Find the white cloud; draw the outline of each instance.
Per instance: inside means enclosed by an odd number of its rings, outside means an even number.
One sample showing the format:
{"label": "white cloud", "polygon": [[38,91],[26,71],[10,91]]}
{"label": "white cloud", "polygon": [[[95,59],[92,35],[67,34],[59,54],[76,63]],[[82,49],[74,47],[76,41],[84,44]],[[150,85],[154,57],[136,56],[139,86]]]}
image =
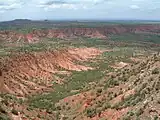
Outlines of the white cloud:
{"label": "white cloud", "polygon": [[101,3],[109,0],[33,0],[31,1],[35,1],[39,3],[44,4],[49,2],[52,3],[56,3],[54,4],[59,3],[60,4],[61,3],[65,3],[72,4],[70,3],[75,4],[88,4],[97,3]]}
{"label": "white cloud", "polygon": [[[110,18],[113,19],[129,19],[135,19],[133,18],[146,19],[154,18],[160,19],[159,10],[160,12],[160,0],[0,0],[0,21],[5,20],[16,18],[22,18],[43,19],[68,19],[72,18],[76,19],[80,18],[87,19],[87,18],[92,19],[92,18],[97,19],[101,18],[106,19]],[[9,11],[10,12],[5,12],[5,11]]]}
{"label": "white cloud", "polygon": [[0,6],[0,10],[10,10],[14,9],[21,8],[21,4],[17,3],[15,3],[8,5],[4,5]]}
{"label": "white cloud", "polygon": [[[0,0],[0,10],[6,10],[4,11],[9,10],[16,9],[18,8],[25,7],[25,5],[31,5],[32,7],[35,6],[33,7],[38,7],[42,8],[46,10],[53,9],[61,9],[59,8],[66,9],[88,9],[92,7],[95,7],[93,6],[101,3],[102,3],[106,1],[109,1],[107,0]],[[26,4],[23,4],[24,3]]]}
{"label": "white cloud", "polygon": [[55,5],[57,4],[54,4],[50,5],[40,5],[38,6],[43,8],[47,11],[49,11],[51,9],[62,8],[73,9],[77,9],[76,5],[72,4],[59,4]]}
{"label": "white cloud", "polygon": [[21,0],[0,0],[0,5],[9,5],[15,3],[21,3],[23,1]]}
{"label": "white cloud", "polygon": [[8,10],[13,10],[14,9],[21,8],[23,3],[19,0],[1,0],[0,3],[0,9],[1,13],[2,13]]}
{"label": "white cloud", "polygon": [[35,6],[40,7],[46,9],[44,10],[55,9],[61,8],[70,9],[87,9],[92,8],[90,7],[101,3],[107,1],[105,0],[40,0],[39,2],[36,0],[38,3],[39,4]]}
{"label": "white cloud", "polygon": [[131,5],[130,8],[133,9],[138,9],[141,8],[137,5]]}

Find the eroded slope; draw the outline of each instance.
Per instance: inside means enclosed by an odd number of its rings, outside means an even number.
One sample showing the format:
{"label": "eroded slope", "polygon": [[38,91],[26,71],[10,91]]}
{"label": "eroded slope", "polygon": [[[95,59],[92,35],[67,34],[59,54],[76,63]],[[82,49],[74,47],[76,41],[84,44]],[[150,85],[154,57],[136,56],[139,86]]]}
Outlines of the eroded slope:
{"label": "eroded slope", "polygon": [[71,49],[67,49],[58,51],[53,51],[43,52],[22,54],[13,56],[3,60],[1,64],[1,74],[2,72],[1,81],[1,85],[0,92],[4,93],[5,92],[22,96],[27,95],[34,93],[41,92],[48,89],[52,86],[53,82],[62,83],[63,83],[63,80],[62,80],[53,75],[56,73],[61,74],[68,74],[70,70],[71,71],[79,71],[93,69],[93,68],[81,65],[76,64],[75,62],[78,61],[85,61],[90,58],[92,58],[102,53],[100,50],[93,48],[75,48]]}
{"label": "eroded slope", "polygon": [[151,57],[149,57],[145,60],[141,60],[141,62],[137,62],[122,69],[116,72],[110,73],[106,76],[106,78],[96,83],[92,83],[89,90],[73,96],[71,96],[59,101],[56,105],[57,107],[57,111],[60,112],[59,119],[63,118],[79,120],[81,119],[88,120],[100,120],[98,119],[116,120],[120,119],[127,120],[135,120],[140,119],[144,120],[153,118],[157,120],[160,116],[159,108],[160,108],[159,98],[160,96],[160,69],[160,54],[156,54]]}
{"label": "eroded slope", "polygon": [[106,39],[111,34],[118,34],[129,33],[144,34],[148,34],[159,35],[160,33],[160,25],[154,25],[150,24],[148,25],[115,25],[99,27],[87,28],[74,28],[74,27],[59,29],[61,28],[55,29],[36,30],[33,30],[26,34],[13,31],[0,31],[0,41],[7,42],[5,41],[12,42],[22,41],[24,42],[31,43],[39,41],[43,38],[63,38],[61,39],[68,38],[87,37],[93,38],[97,38]]}

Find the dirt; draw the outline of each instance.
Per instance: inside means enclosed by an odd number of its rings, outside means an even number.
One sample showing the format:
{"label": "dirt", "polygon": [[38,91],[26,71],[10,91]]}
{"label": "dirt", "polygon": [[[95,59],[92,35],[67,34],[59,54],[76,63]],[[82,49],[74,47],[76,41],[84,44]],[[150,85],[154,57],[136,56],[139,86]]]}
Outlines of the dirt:
{"label": "dirt", "polygon": [[[68,116],[72,118],[72,116],[68,113],[72,112],[72,113],[75,117],[76,120],[81,120],[79,119],[88,120],[97,120],[101,119],[108,120],[118,120],[123,118],[124,117],[130,117],[127,119],[133,119],[131,118],[135,116],[128,113],[132,112],[137,115],[142,110],[144,111],[138,116],[142,118],[142,119],[146,119],[146,116],[150,115],[153,116],[158,115],[159,117],[159,105],[156,100],[159,95],[158,94],[158,89],[159,87],[156,89],[157,93],[156,92],[153,96],[153,93],[146,93],[146,97],[142,99],[140,98],[145,97],[141,94],[145,91],[144,90],[148,89],[151,91],[155,91],[154,87],[152,88],[148,88],[152,85],[158,84],[157,85],[159,86],[159,82],[157,82],[159,79],[159,75],[158,71],[160,66],[159,62],[159,58],[155,55],[153,55],[153,56],[140,61],[139,63],[134,63],[130,65],[125,66],[123,69],[119,70],[121,72],[112,72],[112,74],[108,74],[108,79],[110,75],[111,77],[112,75],[111,80],[121,81],[122,80],[121,84],[116,84],[106,89],[102,87],[102,84],[96,87],[84,92],[82,92],[72,96],[69,96],[59,101],[59,102],[56,104],[61,106],[65,105],[70,107],[70,111],[67,111],[67,109],[63,109],[59,112],[66,116]],[[103,101],[106,105],[106,103],[110,105],[110,107],[104,108],[103,107]],[[86,110],[89,110],[94,113],[89,113],[87,114]],[[101,93],[99,92],[100,88],[103,90]],[[126,78],[125,77],[127,78],[124,82],[122,78]],[[151,94],[150,98],[148,98],[148,94]],[[137,91],[141,88],[142,89],[143,87],[143,90]],[[145,88],[144,84],[148,85]],[[137,71],[135,71],[139,69],[141,72]],[[104,83],[104,85],[107,81],[107,79]],[[92,114],[94,116],[89,116]],[[95,114],[94,110],[96,110]],[[145,81],[150,80],[147,82]],[[96,112],[99,111],[100,109],[100,112]],[[130,75],[129,77],[127,76]],[[135,82],[140,82],[138,83]]]}
{"label": "dirt", "polygon": [[135,91],[133,90],[129,90],[123,93],[124,94],[119,95],[109,102],[113,105],[115,105],[115,104],[120,102],[124,99],[128,97],[127,96],[135,94]]}
{"label": "dirt", "polygon": [[125,114],[129,111],[129,108],[125,108],[121,110],[111,109],[107,109],[106,111],[102,112],[100,116],[96,115],[98,116],[91,118],[93,119],[88,119],[91,120],[96,120],[104,118],[108,120],[118,120]]}
{"label": "dirt", "polygon": [[144,58],[146,57],[142,57],[134,58],[136,57],[131,57],[130,60],[136,63],[140,62],[146,59]]}
{"label": "dirt", "polygon": [[[114,98],[110,101],[109,102],[110,105],[114,105],[122,101],[122,98],[125,98],[129,96],[130,95],[135,94],[134,90],[127,90],[127,86],[129,85],[122,85],[124,84],[117,86],[116,87],[107,89],[105,93],[104,91],[100,96],[97,96],[95,92],[92,92],[95,90],[90,90],[86,92],[84,92],[71,96],[65,98],[61,100],[56,104],[62,106],[66,104],[67,102],[71,109],[76,109],[75,113],[79,113],[79,114],[83,113],[86,109],[91,107],[95,105],[96,103],[96,101],[103,101],[104,98],[108,98],[107,97],[108,92],[114,92],[116,93],[121,90],[120,89],[121,87],[124,92],[122,93],[124,94],[118,95],[118,96]],[[76,118],[76,120],[82,119],[85,120],[98,120],[104,118],[108,120],[118,120],[120,118],[130,110],[129,106],[128,108],[121,109],[117,110],[118,109],[109,108],[93,117],[81,116],[77,115]],[[62,110],[64,113],[66,112]],[[79,107],[76,106],[80,105],[79,106]]]}
{"label": "dirt", "polygon": [[0,31],[0,41],[6,41],[10,42],[19,41],[23,41],[28,43],[32,43],[37,42],[43,38],[63,38],[61,39],[68,38],[85,37],[96,38],[107,39],[108,37],[108,35],[113,34],[132,33],[136,33],[137,34],[141,33],[154,34],[160,34],[158,31],[160,30],[160,25],[122,25],[114,25],[110,26],[106,26],[93,28],[71,28],[57,29],[39,30],[34,30],[29,33],[25,34],[20,33],[13,31],[9,30],[11,31],[4,30],[6,31]]}
{"label": "dirt", "polygon": [[[104,84],[112,78],[112,81],[116,80],[121,81],[120,83],[110,87],[105,88],[102,84],[94,83],[94,84],[98,85],[93,88],[86,91],[77,91],[81,93],[79,93],[65,98],[58,101],[55,105],[56,108],[58,106],[62,109],[58,110],[59,116],[59,120],[66,117],[70,117],[67,119],[73,119],[73,116],[77,120],[101,120],[99,119],[116,120],[123,119],[123,117],[131,117],[127,119],[134,119],[135,115],[146,120],[146,116],[155,116],[160,114],[159,110],[160,106],[158,103],[159,93],[158,88],[159,90],[159,73],[155,72],[160,69],[160,58],[156,55],[152,56],[139,63],[135,63],[131,65],[126,66],[125,68],[107,75]],[[67,56],[71,56],[65,61],[71,61],[73,64],[75,60],[82,61],[88,60],[89,58],[93,58],[102,52],[94,48],[79,49],[74,49],[62,50],[64,54],[66,50],[67,52],[64,57],[61,51],[54,51],[54,58],[57,58],[57,56],[62,55],[64,60]],[[47,118],[50,120],[54,120],[55,117],[53,117],[55,114],[48,112],[44,109],[40,109],[36,108],[33,110],[27,110],[27,106],[11,104],[9,107],[14,108],[18,111],[20,111],[20,115],[12,115],[11,113],[12,118],[18,119],[18,117],[23,120],[28,120],[24,116],[28,116],[34,119],[41,120],[41,118]],[[90,118],[86,112],[89,109],[98,111],[92,116]],[[101,109],[107,102],[111,106],[106,108]],[[33,57],[41,55],[40,58],[45,59],[42,57],[42,53],[37,54]],[[144,112],[139,115],[138,114],[141,108]],[[126,81],[120,80],[125,77],[127,77]],[[51,57],[53,58],[51,52],[49,52]],[[143,96],[144,91],[147,96]],[[65,73],[68,74],[68,73],[63,71],[61,74]],[[150,92],[146,93],[148,88]],[[131,111],[134,115],[131,115],[130,116]],[[58,61],[61,59],[58,56]],[[58,71],[55,66],[54,69]],[[155,86],[151,88],[152,84]],[[44,62],[47,64],[49,61]],[[71,92],[77,92],[76,90]],[[131,99],[125,99],[127,98],[133,98]],[[119,104],[121,106],[115,106]],[[156,67],[158,69],[155,71]],[[92,82],[88,84],[93,84]],[[53,59],[50,59],[51,62]],[[56,64],[59,64],[57,61]],[[46,52],[46,56],[47,54],[48,52]],[[100,88],[102,91],[100,92]],[[99,110],[100,108],[100,112],[98,112]]]}
{"label": "dirt", "polygon": [[117,63],[111,66],[112,67],[116,69],[121,69],[127,66],[128,65],[130,64],[128,63],[122,62],[118,62],[120,63]]}
{"label": "dirt", "polygon": [[20,96],[23,96],[36,93],[40,93],[43,91],[50,90],[52,85],[52,82],[56,80],[61,84],[61,80],[55,75],[54,76],[55,73],[62,74],[66,74],[70,73],[66,71],[83,71],[93,69],[93,68],[86,66],[81,65],[74,63],[77,61],[85,61],[96,56],[101,54],[102,53],[100,50],[93,48],[72,48],[70,49],[62,49],[64,50],[46,52],[32,53],[23,54],[15,55],[5,59],[2,63],[1,67],[2,75],[0,79],[2,81],[0,85],[0,92],[4,93],[5,92],[13,94]]}

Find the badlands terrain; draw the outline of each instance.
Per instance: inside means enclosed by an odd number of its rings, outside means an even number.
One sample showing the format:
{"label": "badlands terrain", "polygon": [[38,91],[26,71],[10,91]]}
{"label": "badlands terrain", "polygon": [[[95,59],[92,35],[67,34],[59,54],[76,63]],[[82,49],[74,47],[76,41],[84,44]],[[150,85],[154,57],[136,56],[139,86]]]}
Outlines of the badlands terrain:
{"label": "badlands terrain", "polygon": [[48,21],[14,20],[15,21],[1,22],[0,25],[0,120],[159,120],[160,118],[160,34],[160,24],[138,22],[134,23],[130,22],[124,23],[126,22],[86,22],[68,21],[70,22]]}

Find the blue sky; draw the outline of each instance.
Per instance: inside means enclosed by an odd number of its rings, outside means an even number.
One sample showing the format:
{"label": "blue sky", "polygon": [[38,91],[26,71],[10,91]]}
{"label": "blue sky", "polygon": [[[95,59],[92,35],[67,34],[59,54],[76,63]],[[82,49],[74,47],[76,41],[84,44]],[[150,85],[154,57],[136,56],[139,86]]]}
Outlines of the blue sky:
{"label": "blue sky", "polygon": [[107,19],[152,19],[159,20],[160,18],[160,0],[0,0],[0,21],[3,21],[17,19],[36,19],[34,20],[45,19],[60,20],[69,19],[98,19],[102,20]]}

